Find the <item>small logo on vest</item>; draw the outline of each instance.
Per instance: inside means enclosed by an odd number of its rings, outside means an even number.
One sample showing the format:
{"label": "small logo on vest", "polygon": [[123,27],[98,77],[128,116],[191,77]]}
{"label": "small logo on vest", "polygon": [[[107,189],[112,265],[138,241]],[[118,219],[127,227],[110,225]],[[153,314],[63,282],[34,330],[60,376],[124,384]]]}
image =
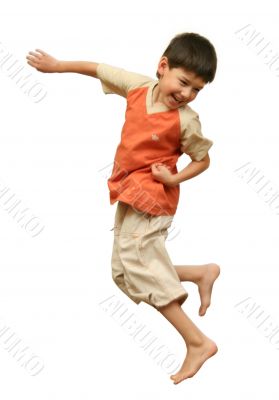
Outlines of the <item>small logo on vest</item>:
{"label": "small logo on vest", "polygon": [[152,134],[151,136],[152,140],[157,141],[159,140],[159,138],[157,134]]}

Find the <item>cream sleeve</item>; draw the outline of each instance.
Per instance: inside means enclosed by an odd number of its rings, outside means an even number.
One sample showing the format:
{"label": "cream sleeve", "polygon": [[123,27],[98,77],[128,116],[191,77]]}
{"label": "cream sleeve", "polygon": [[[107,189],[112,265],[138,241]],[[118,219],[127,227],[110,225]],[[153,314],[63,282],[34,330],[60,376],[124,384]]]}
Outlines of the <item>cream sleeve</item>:
{"label": "cream sleeve", "polygon": [[121,68],[115,67],[104,63],[100,63],[97,68],[97,78],[100,79],[103,91],[106,94],[117,94],[126,98],[128,91],[134,88],[145,86],[149,82],[153,80],[153,79],[147,76],[132,72],[127,71]]}
{"label": "cream sleeve", "polygon": [[193,118],[191,118],[189,122],[186,126],[181,133],[181,140],[180,149],[182,153],[185,153],[190,156],[193,161],[199,161],[203,159],[206,155],[213,144],[213,141],[203,136],[201,129],[201,124],[197,113]]}

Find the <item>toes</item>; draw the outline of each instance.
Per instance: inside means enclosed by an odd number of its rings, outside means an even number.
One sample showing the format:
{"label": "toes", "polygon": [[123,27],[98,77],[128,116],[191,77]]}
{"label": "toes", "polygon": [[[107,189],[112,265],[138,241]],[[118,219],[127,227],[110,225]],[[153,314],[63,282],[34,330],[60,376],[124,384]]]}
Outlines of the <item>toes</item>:
{"label": "toes", "polygon": [[199,315],[201,316],[205,315],[206,312],[208,307],[210,306],[210,302],[207,304],[202,304],[199,309]]}
{"label": "toes", "polygon": [[200,307],[199,311],[199,315],[202,316],[204,316],[206,312],[206,310],[204,308]]}
{"label": "toes", "polygon": [[208,307],[205,307],[201,306],[199,310],[199,314],[200,316],[204,316],[206,314],[207,308]]}
{"label": "toes", "polygon": [[172,383],[176,384],[180,382],[181,376],[180,377],[177,373],[176,375],[171,375],[170,377],[174,382]]}
{"label": "toes", "polygon": [[178,384],[180,382],[180,378],[179,377],[175,377],[174,379],[173,377],[173,382],[174,384]]}
{"label": "toes", "polygon": [[193,377],[190,375],[191,376],[186,375],[182,375],[180,376],[179,376],[175,379],[173,383],[176,384],[177,384],[188,378]]}

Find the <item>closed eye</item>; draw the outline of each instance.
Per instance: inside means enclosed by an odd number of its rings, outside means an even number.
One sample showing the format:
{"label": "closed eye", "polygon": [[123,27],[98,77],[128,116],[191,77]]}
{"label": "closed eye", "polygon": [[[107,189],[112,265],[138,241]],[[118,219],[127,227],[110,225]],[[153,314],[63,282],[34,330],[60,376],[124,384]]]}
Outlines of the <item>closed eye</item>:
{"label": "closed eye", "polygon": [[[180,83],[182,83],[184,85],[189,85],[189,83],[185,81],[181,80],[180,79]],[[195,91],[198,92],[201,90],[198,88],[194,88]]]}

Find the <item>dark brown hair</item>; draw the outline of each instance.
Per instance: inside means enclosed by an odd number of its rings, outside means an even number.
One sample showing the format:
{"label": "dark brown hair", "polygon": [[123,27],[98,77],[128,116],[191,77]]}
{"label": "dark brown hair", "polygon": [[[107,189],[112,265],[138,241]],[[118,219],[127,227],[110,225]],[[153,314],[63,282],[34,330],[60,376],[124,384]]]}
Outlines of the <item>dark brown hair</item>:
{"label": "dark brown hair", "polygon": [[[212,82],[214,79],[217,67],[217,55],[214,47],[208,39],[196,33],[182,33],[177,35],[172,39],[162,56],[166,56],[168,59],[168,64],[170,69],[175,68],[184,68],[184,69],[194,73],[203,79],[205,83]],[[157,71],[156,75],[159,80],[160,78],[159,74]]]}

